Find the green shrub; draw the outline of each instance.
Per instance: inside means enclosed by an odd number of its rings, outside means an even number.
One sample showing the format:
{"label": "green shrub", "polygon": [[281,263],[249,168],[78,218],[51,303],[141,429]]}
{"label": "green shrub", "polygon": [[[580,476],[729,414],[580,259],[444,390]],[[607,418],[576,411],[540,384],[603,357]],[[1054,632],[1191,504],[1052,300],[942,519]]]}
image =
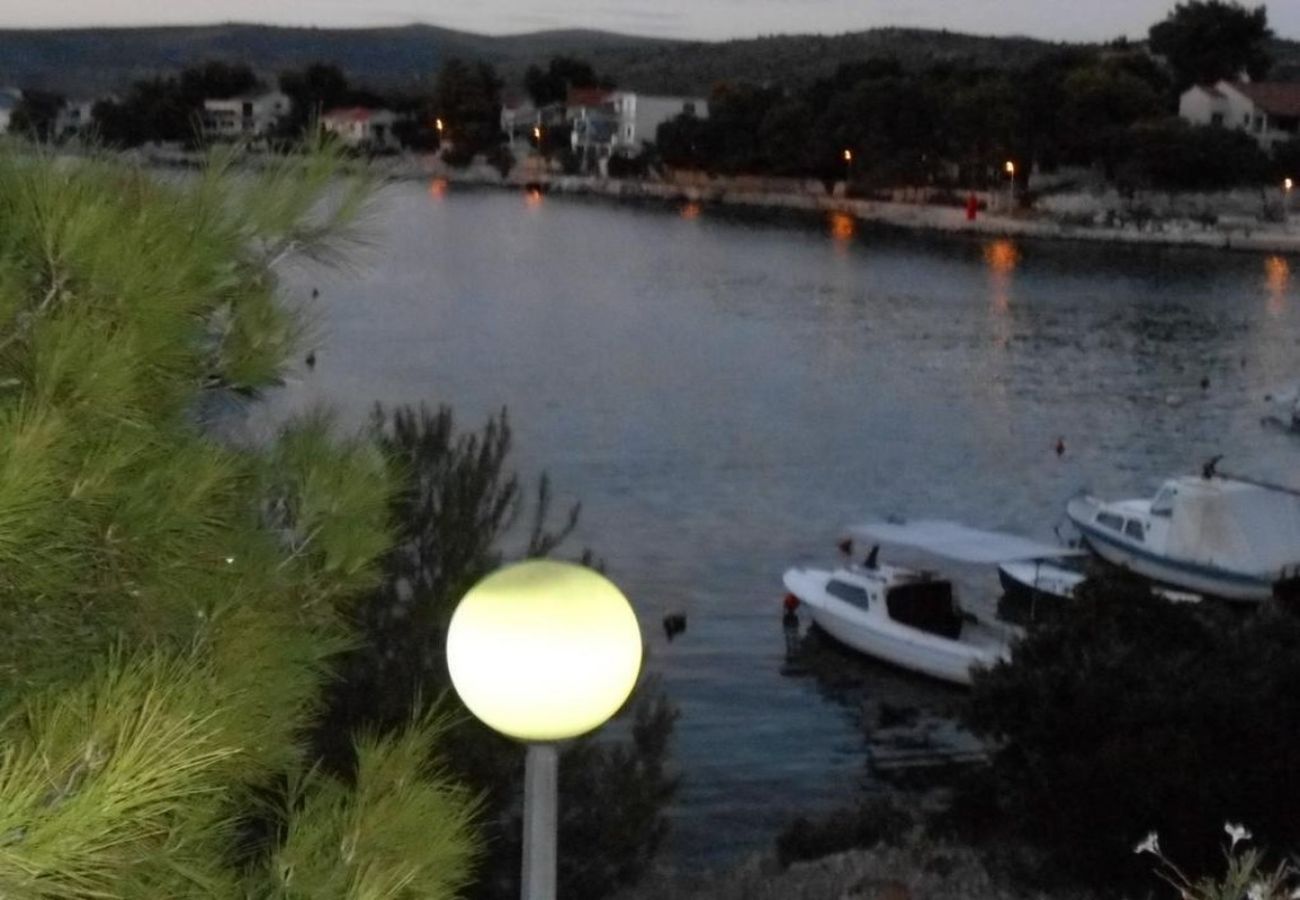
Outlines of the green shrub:
{"label": "green shrub", "polygon": [[979,779],[986,817],[974,827],[1013,835],[1044,849],[1060,872],[1104,884],[1139,876],[1129,849],[1141,834],[1154,828],[1197,875],[1218,855],[1200,827],[1205,821],[1246,820],[1274,847],[1300,847],[1300,756],[1293,737],[1300,732],[1300,655],[1300,618],[1277,610],[1262,610],[1248,617],[1218,607],[1171,604],[1153,597],[1142,583],[1118,577],[1085,583],[1073,614],[1036,630],[1017,646],[1012,660],[976,677],[969,724],[996,746],[991,767]]}

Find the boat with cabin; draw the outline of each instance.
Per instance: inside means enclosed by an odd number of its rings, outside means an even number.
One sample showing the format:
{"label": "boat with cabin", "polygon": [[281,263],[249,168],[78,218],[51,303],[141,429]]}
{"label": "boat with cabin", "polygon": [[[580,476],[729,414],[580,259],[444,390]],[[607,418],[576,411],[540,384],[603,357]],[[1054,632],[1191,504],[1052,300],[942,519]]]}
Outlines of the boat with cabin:
{"label": "boat with cabin", "polygon": [[1108,501],[1084,494],[1067,502],[1067,516],[1093,551],[1104,559],[1166,586],[1233,601],[1258,602],[1271,598],[1280,584],[1295,582],[1300,573],[1300,491],[1216,471],[1217,458],[1207,463],[1200,476],[1184,476],[1166,480],[1153,498]]}
{"label": "boat with cabin", "polygon": [[863,565],[848,564],[835,569],[791,568],[784,573],[783,581],[790,596],[808,610],[814,622],[836,640],[870,657],[953,684],[970,685],[974,668],[989,667],[1010,657],[1007,633],[962,611],[954,600],[952,583],[931,573],[878,563],[875,549]]}

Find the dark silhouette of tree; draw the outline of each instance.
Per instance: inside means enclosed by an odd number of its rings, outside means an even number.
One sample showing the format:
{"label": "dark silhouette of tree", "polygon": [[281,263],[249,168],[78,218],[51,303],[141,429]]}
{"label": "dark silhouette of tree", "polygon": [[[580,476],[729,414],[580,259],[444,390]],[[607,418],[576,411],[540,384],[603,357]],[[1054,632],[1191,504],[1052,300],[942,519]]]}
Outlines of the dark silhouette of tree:
{"label": "dark silhouette of tree", "polygon": [[11,113],[10,127],[13,132],[38,141],[48,141],[59,137],[54,132],[58,115],[65,103],[65,98],[60,94],[39,90],[24,90],[22,98]]}
{"label": "dark silhouette of tree", "polygon": [[558,56],[551,59],[545,70],[536,65],[530,65],[525,73],[524,80],[525,87],[534,104],[538,107],[564,102],[570,88],[614,87],[612,83],[599,78],[590,64],[582,60],[565,56]]}
{"label": "dark silhouette of tree", "polygon": [[1220,0],[1188,0],[1176,5],[1166,18],[1148,29],[1151,51],[1166,57],[1174,73],[1176,86],[1180,91],[1193,84],[1235,79],[1244,71],[1255,81],[1266,76],[1272,64],[1266,45],[1274,34],[1268,26],[1266,6],[1249,9],[1237,3]]}
{"label": "dark silhouette of tree", "polygon": [[1223,822],[1248,822],[1262,845],[1290,850],[1300,843],[1300,823],[1293,814],[1300,799],[1300,756],[1293,737],[1300,729],[1300,659],[1293,650],[1300,640],[1300,618],[1293,612],[1270,608],[1245,617],[1219,606],[1174,604],[1153,596],[1144,583],[1120,574],[1086,582],[1070,612],[1036,629],[1017,646],[1012,660],[976,677],[972,698],[971,725],[994,742],[993,765],[967,785],[966,795],[982,795],[987,806],[977,829],[1005,837],[1008,832],[1048,851],[1050,868],[1116,890],[1124,879],[1146,881],[1148,865],[1131,851],[1147,832],[1155,830],[1169,855],[1202,872],[1220,866]]}
{"label": "dark silhouette of tree", "polygon": [[339,67],[333,64],[315,63],[301,70],[292,70],[282,73],[279,78],[280,89],[292,102],[292,111],[286,126],[295,134],[330,110],[352,103],[352,90],[347,77]]}
{"label": "dark silhouette of tree", "polygon": [[475,154],[485,153],[503,141],[500,126],[500,93],[503,83],[491,66],[483,62],[469,63],[459,59],[451,59],[440,70],[434,89],[433,108],[444,121],[444,141],[452,143],[454,150],[450,155],[444,150],[444,157],[453,164],[467,165]]}
{"label": "dark silhouette of tree", "polygon": [[188,106],[201,107],[205,99],[228,99],[257,91],[264,87],[251,68],[242,64],[231,64],[220,61],[209,61],[198,66],[185,69],[179,77],[179,89],[182,100]]}
{"label": "dark silhouette of tree", "polygon": [[[400,729],[418,704],[442,697],[460,713],[439,748],[446,762],[471,786],[486,793],[482,822],[488,851],[472,896],[479,898],[517,897],[523,747],[496,734],[470,716],[452,692],[444,651],[447,625],[461,595],[506,558],[500,546],[507,534],[519,534],[523,557],[548,556],[557,550],[578,523],[579,506],[572,506],[551,525],[552,492],[544,475],[527,498],[525,487],[508,466],[513,436],[504,411],[476,432],[460,433],[448,408],[434,412],[423,408],[376,412],[374,436],[398,483],[389,506],[396,541],[383,562],[383,580],[369,599],[355,606],[354,624],[363,643],[341,659],[314,742],[328,770],[347,777],[356,763],[349,735],[358,730],[388,734]],[[668,745],[677,712],[656,688],[641,685],[627,711],[632,719],[631,740],[579,740],[565,746],[560,771],[560,895],[578,900],[598,900],[635,881],[647,869],[667,830],[663,812],[676,784],[667,769]]]}

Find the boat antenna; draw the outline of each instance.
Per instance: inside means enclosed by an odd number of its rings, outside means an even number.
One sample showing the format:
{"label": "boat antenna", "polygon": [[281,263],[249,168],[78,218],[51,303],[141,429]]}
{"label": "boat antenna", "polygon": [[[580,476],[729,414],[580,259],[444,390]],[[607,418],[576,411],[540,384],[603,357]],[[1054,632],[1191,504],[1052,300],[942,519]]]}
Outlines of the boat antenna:
{"label": "boat antenna", "polygon": [[873,570],[878,567],[878,557],[880,545],[878,544],[873,545],[864,562],[865,569]]}
{"label": "boat antenna", "polygon": [[1206,480],[1214,478],[1217,474],[1217,466],[1219,462],[1223,457],[1222,453],[1212,457],[1203,465],[1202,472],[1202,478]]}

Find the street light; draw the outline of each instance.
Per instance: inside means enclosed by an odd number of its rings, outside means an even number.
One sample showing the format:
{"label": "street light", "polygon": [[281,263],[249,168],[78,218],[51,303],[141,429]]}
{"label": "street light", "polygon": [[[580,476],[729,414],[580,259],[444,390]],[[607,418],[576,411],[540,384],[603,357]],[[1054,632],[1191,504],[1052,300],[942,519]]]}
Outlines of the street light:
{"label": "street light", "polygon": [[1009,186],[1008,190],[1009,206],[1014,209],[1016,164],[1011,160],[1007,160],[1004,165],[1004,169],[1008,177],[1008,182]]}
{"label": "street light", "polygon": [[848,197],[849,186],[852,179],[852,172],[853,154],[851,150],[847,148],[843,150],[842,156],[845,164],[845,196]]}
{"label": "street light", "polygon": [[583,566],[535,559],[503,568],[482,580],[465,595],[452,617],[447,636],[447,662],[454,688],[471,712],[491,728],[526,744],[522,890],[523,900],[554,900],[556,871],[557,773],[557,742],[594,730],[623,706],[641,670],[642,642],[635,614],[619,589],[600,574]]}
{"label": "street light", "polygon": [[1293,178],[1289,177],[1285,177],[1283,182],[1284,194],[1284,219],[1289,219],[1289,213],[1291,202],[1291,193],[1294,186]]}
{"label": "street light", "polygon": [[439,117],[435,119],[435,126],[438,133],[441,138],[444,129],[444,123],[443,119]]}

